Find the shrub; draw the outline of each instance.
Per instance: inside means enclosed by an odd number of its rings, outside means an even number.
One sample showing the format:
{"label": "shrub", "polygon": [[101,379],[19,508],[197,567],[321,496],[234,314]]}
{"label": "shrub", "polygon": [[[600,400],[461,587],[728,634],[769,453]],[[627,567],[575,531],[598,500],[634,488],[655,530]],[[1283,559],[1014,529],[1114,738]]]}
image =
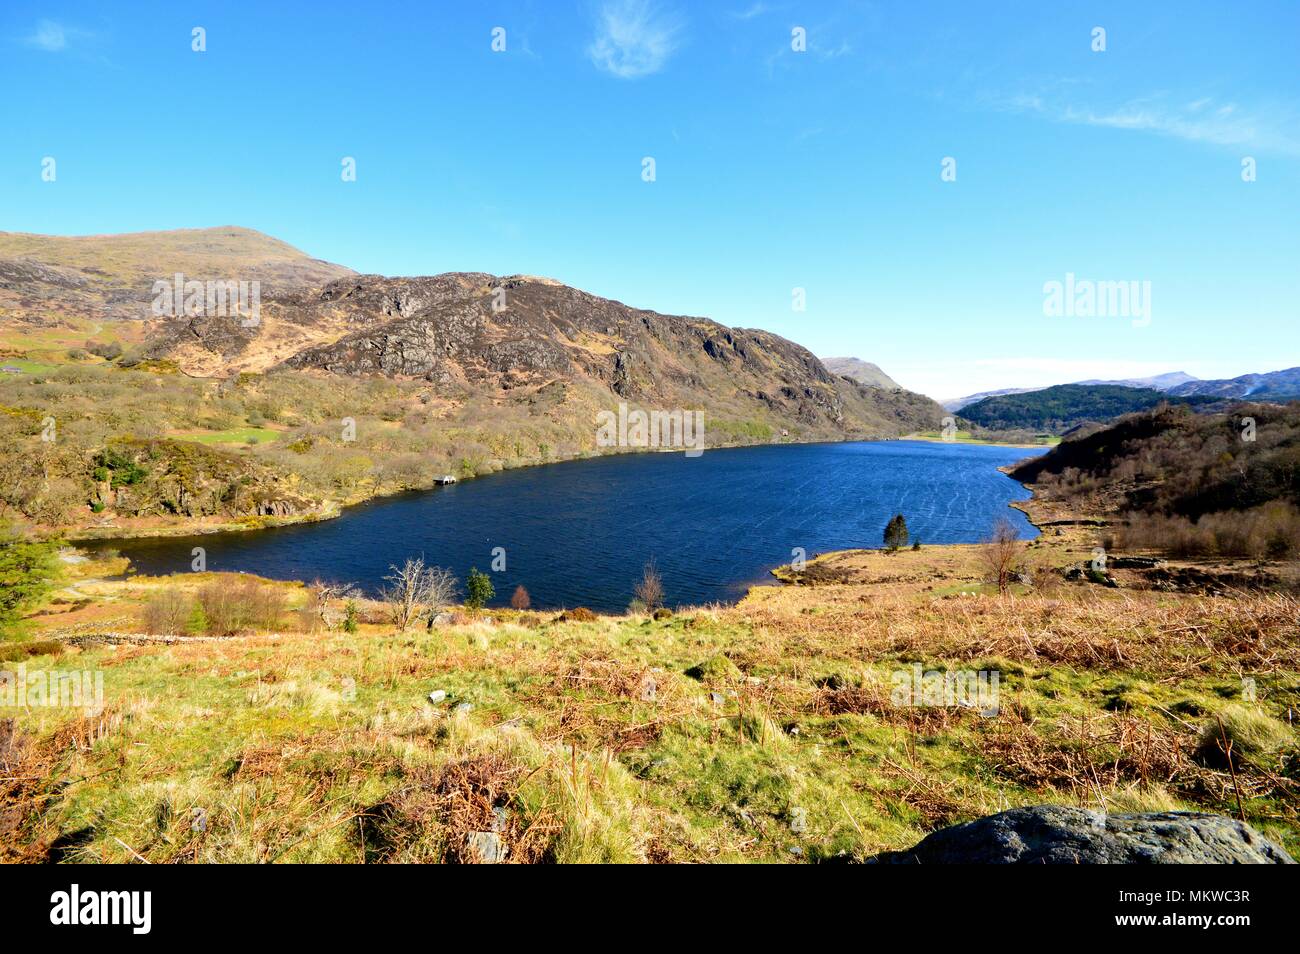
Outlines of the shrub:
{"label": "shrub", "polygon": [[63,652],[64,646],[60,641],[51,639],[39,640],[32,640],[8,642],[0,645],[0,662],[20,661],[30,657],[41,655],[58,655]]}
{"label": "shrub", "polygon": [[57,547],[53,542],[27,539],[7,525],[0,523],[0,636],[15,629],[22,614],[42,601],[51,589],[58,570],[55,554]]}
{"label": "shrub", "polygon": [[204,629],[211,636],[230,636],[252,629],[274,630],[280,626],[288,597],[282,588],[251,578],[242,578],[233,583],[228,576],[205,584],[197,591],[197,602],[202,611]]}
{"label": "shrub", "polygon": [[466,583],[467,591],[466,606],[472,609],[480,609],[493,597],[495,592],[490,577],[473,567],[468,575]]}
{"label": "shrub", "polygon": [[178,635],[185,632],[193,611],[193,599],[183,591],[172,587],[156,592],[141,608],[140,621],[142,627],[148,634],[163,635]]}
{"label": "shrub", "polygon": [[663,604],[664,596],[664,590],[661,578],[653,558],[644,565],[642,580],[635,585],[634,592],[637,600],[645,607],[646,611],[653,613]]}
{"label": "shrub", "polygon": [[593,622],[598,619],[597,615],[588,608],[579,606],[573,609],[562,612],[556,620],[560,622]]}
{"label": "shrub", "polygon": [[522,611],[530,608],[531,604],[531,599],[526,589],[522,585],[518,585],[511,598],[511,604],[512,608]]}

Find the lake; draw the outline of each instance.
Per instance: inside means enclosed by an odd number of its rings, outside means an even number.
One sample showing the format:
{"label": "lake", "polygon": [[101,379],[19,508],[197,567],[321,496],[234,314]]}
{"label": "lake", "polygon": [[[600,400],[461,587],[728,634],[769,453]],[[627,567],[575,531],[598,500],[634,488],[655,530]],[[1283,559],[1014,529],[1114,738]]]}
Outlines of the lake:
{"label": "lake", "polygon": [[391,565],[413,555],[452,569],[462,581],[472,566],[487,572],[503,547],[505,568],[492,573],[497,605],[506,605],[517,583],[525,585],[538,609],[585,605],[599,611],[624,611],[646,561],[653,558],[662,576],[667,602],[673,606],[737,600],[750,585],[770,580],[769,569],[790,562],[797,547],[809,555],[836,549],[881,546],[883,528],[893,514],[902,512],[914,537],[931,544],[977,542],[986,536],[997,518],[1006,516],[1026,539],[1036,531],[1011,503],[1030,494],[996,469],[1038,452],[1027,449],[937,442],[891,441],[787,445],[709,450],[692,459],[679,452],[626,454],[512,470],[450,486],[390,497],[349,508],[336,520],[249,532],[104,542],[130,558],[139,573],[156,575],[190,570],[192,547],[204,546],[209,571],[245,571],[277,579],[351,581],[373,595]]}

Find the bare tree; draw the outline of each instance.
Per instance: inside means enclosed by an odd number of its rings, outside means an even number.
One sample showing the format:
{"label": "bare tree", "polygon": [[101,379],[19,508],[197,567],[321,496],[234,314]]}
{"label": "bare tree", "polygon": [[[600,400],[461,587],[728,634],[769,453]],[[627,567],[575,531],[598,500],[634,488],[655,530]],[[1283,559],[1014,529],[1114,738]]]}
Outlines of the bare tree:
{"label": "bare tree", "polygon": [[663,605],[664,591],[661,578],[653,557],[644,566],[642,580],[633,587],[635,596],[645,607],[647,612],[653,614],[656,609]]}
{"label": "bare tree", "polygon": [[436,613],[439,608],[454,599],[458,583],[450,570],[433,566],[427,566],[422,558],[407,558],[402,567],[390,566],[391,573],[383,578],[390,584],[381,591],[381,597],[388,606],[393,621],[400,631],[407,629],[424,613]]}
{"label": "bare tree", "polygon": [[303,608],[303,615],[306,621],[313,624],[317,623],[331,631],[343,615],[331,613],[331,602],[354,599],[361,594],[356,586],[350,583],[339,583],[327,582],[316,579],[308,587],[308,602]]}
{"label": "bare tree", "polygon": [[991,581],[996,583],[1001,595],[1006,595],[1012,581],[1022,568],[1023,558],[1023,547],[1015,528],[1007,518],[1001,516],[995,524],[991,533],[982,546],[980,552],[981,561],[989,572]]}

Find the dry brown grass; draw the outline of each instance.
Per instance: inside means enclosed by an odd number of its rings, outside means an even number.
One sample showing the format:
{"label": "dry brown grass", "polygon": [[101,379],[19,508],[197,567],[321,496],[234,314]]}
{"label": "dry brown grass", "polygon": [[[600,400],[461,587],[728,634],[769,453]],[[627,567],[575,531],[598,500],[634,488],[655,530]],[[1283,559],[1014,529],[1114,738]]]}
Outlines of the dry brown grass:
{"label": "dry brown grass", "polygon": [[482,863],[475,836],[484,833],[495,834],[504,845],[506,863],[530,864],[549,860],[552,843],[561,826],[555,814],[546,809],[530,813],[520,795],[520,788],[535,771],[499,753],[484,753],[452,761],[437,770],[418,770],[401,788],[363,814],[359,820],[358,837],[369,861],[384,862],[438,859],[449,863]]}
{"label": "dry brown grass", "polygon": [[1102,592],[1096,587],[1054,598],[927,597],[880,588],[847,586],[815,590],[816,614],[803,612],[810,601],[800,588],[760,591],[727,616],[751,624],[759,636],[777,636],[786,654],[843,655],[869,661],[886,655],[969,660],[993,657],[1034,664],[1063,664],[1088,669],[1143,668],[1162,674],[1162,681],[1173,682],[1189,674],[1247,670],[1256,674],[1300,667],[1300,644],[1294,638],[1296,618],[1300,618],[1300,599],[1282,593],[1242,593],[1229,596],[1171,595],[1140,591]]}

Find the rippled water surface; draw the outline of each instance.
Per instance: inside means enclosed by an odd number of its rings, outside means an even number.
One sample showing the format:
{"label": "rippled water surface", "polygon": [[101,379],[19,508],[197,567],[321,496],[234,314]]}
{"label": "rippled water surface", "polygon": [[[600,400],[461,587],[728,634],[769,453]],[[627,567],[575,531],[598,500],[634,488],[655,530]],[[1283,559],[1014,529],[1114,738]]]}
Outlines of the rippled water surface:
{"label": "rippled water surface", "polygon": [[275,578],[348,580],[375,592],[390,565],[415,554],[452,569],[463,580],[471,565],[488,572],[496,546],[505,548],[506,570],[492,573],[499,605],[522,583],[537,607],[588,606],[605,612],[625,609],[645,561],[655,558],[671,605],[733,600],[802,547],[809,556],[832,549],[880,546],[883,528],[893,513],[902,511],[913,534],[928,543],[975,542],[985,536],[998,516],[1007,516],[1026,538],[1035,535],[1031,524],[1008,504],[1029,494],[996,469],[1036,451],[988,446],[897,441],[773,446],[708,451],[693,459],[678,453],[620,455],[510,471],[448,487],[389,498],[352,508],[333,521],[252,532],[169,539],[111,542],[145,574],[188,571],[192,546],[204,546],[210,570],[241,570]]}

